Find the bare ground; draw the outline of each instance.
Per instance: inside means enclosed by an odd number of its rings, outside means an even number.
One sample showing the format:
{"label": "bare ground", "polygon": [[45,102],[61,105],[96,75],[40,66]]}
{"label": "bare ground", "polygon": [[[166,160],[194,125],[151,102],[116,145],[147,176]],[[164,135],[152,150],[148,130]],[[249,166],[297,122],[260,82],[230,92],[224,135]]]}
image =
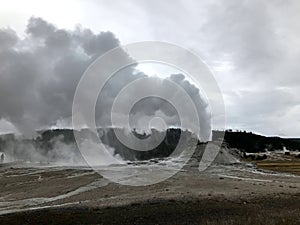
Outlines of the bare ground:
{"label": "bare ground", "polygon": [[215,166],[201,173],[195,168],[190,168],[182,171],[173,177],[163,182],[154,185],[139,187],[125,186],[110,182],[91,170],[85,169],[56,167],[50,168],[28,168],[5,166],[0,169],[0,224],[114,224],[300,224],[300,177],[270,173],[237,167]]}

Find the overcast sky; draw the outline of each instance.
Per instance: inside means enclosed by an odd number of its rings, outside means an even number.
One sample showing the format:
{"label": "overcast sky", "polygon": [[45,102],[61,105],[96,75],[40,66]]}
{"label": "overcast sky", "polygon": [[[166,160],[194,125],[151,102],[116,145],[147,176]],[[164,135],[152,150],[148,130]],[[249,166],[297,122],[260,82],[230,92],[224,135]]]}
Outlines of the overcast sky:
{"label": "overcast sky", "polygon": [[[300,67],[300,2],[296,0],[252,0],[246,1],[236,0],[216,1],[181,0],[183,1],[165,0],[91,1],[93,0],[37,1],[32,0],[22,1],[2,1],[0,9],[0,45],[0,62],[0,108],[0,131],[10,130],[12,125],[4,119],[21,126],[19,120],[26,120],[28,124],[34,123],[32,118],[27,118],[20,105],[30,105],[38,93],[51,98],[60,99],[61,96],[50,96],[49,91],[71,88],[66,78],[60,80],[58,74],[70,72],[63,65],[67,64],[71,67],[78,66],[78,73],[74,82],[78,79],[87,62],[74,57],[77,49],[69,47],[75,44],[81,45],[87,56],[94,57],[113,47],[137,41],[154,40],[171,42],[189,49],[201,56],[214,72],[225,101],[227,126],[229,128],[253,131],[267,135],[300,136]],[[69,46],[67,51],[68,55],[56,66],[56,70],[40,73],[34,70],[45,69],[36,65],[42,62],[30,59],[39,56],[41,60],[53,60],[58,56],[62,57],[61,46]],[[46,114],[54,106],[42,108],[32,105],[28,115],[33,115],[41,120],[48,120],[65,117],[66,112],[53,112],[53,117]],[[44,89],[45,79],[37,84],[25,83],[31,76],[40,76],[45,73],[50,73],[57,78],[50,81],[56,88],[51,90]],[[28,77],[23,80],[17,74],[24,73],[24,69],[10,69],[8,74],[4,64],[10,62],[31,65]],[[48,39],[51,26],[61,30],[58,39]],[[26,57],[14,54],[12,48],[26,49]],[[30,89],[36,85],[44,91],[29,94],[23,92]],[[35,43],[40,38],[47,39],[47,46],[42,48]],[[92,40],[100,40],[102,45],[95,48]],[[54,107],[59,108],[64,101],[50,99],[58,104]],[[29,85],[24,89],[18,88],[21,84]],[[21,90],[11,94],[12,88]],[[31,77],[36,83],[40,78]],[[32,100],[26,103],[26,95]],[[51,118],[42,118],[41,113]],[[38,30],[42,27],[48,27],[46,29]],[[7,115],[13,112],[17,115]],[[10,80],[7,76],[14,77]]]}

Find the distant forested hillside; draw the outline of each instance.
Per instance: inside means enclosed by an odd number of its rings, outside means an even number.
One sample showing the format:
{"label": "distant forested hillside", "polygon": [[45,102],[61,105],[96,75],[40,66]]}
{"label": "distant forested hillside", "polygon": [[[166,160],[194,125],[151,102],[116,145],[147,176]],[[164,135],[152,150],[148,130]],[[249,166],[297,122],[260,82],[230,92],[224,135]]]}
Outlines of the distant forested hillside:
{"label": "distant forested hillside", "polygon": [[[14,160],[37,161],[58,161],[62,159],[67,159],[72,158],[73,161],[81,161],[81,155],[76,144],[73,130],[67,129],[58,129],[56,130],[52,130],[40,131],[38,137],[34,139],[24,139],[11,134],[4,135],[0,136],[0,151],[4,152],[14,158]],[[133,161],[138,160],[144,160],[167,157],[171,155],[175,149],[181,137],[189,143],[193,139],[197,144],[197,139],[190,131],[183,131],[180,129],[167,129],[166,133],[155,130],[152,130],[151,137],[157,140],[162,140],[154,149],[147,151],[139,151],[131,149],[124,145],[116,136],[114,129],[110,128],[99,128],[98,133],[102,143],[114,149],[114,153],[124,159]],[[83,135],[89,135],[89,130],[82,130],[74,132]],[[146,138],[147,134],[141,134],[135,133],[136,136],[140,138]],[[126,130],[115,128],[125,135],[129,132],[124,131]]]}
{"label": "distant forested hillside", "polygon": [[[14,160],[37,161],[48,161],[52,162],[61,161],[68,161],[81,162],[82,158],[75,141],[73,130],[67,129],[58,129],[56,130],[50,130],[40,131],[38,137],[34,139],[26,139],[10,134],[0,136],[0,151],[10,155]],[[190,141],[195,141],[200,143],[194,135],[188,131],[184,131],[175,128],[167,129],[166,133],[155,130],[152,130],[151,136],[158,140],[163,140],[160,144],[153,149],[148,151],[137,151],[129,148],[119,141],[113,129],[109,128],[101,129],[98,130],[101,142],[115,150],[114,153],[124,159],[133,161],[138,160],[144,160],[167,157],[171,155],[178,144],[181,134],[190,144]],[[281,150],[285,147],[289,150],[300,150],[300,139],[286,139],[278,137],[267,137],[249,132],[233,131],[226,131],[224,136],[223,145],[232,148],[236,148],[244,152],[257,152]],[[224,132],[218,131],[213,131],[213,141],[220,141]],[[135,135],[140,138],[146,138],[149,134],[140,134],[136,133]],[[76,131],[77,132],[89,132],[86,130]],[[120,132],[128,133],[121,129]]]}
{"label": "distant forested hillside", "polygon": [[[284,146],[289,150],[300,150],[300,139],[295,139],[297,138],[292,139],[276,137],[268,137],[252,133],[253,132],[240,131],[236,131],[226,130],[224,137],[224,144],[231,148],[236,148],[242,151],[251,152],[261,152],[266,150],[271,151],[278,150],[282,150]],[[216,140],[225,132],[218,131],[213,131],[213,139]]]}

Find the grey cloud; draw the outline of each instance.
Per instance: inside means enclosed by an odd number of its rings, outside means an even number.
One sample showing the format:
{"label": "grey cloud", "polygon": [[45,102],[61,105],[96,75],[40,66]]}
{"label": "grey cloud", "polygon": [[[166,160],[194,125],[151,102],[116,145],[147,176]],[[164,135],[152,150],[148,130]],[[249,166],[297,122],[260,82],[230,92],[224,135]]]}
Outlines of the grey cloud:
{"label": "grey cloud", "polygon": [[10,29],[0,29],[0,51],[6,49],[13,47],[17,42],[18,40],[18,38],[15,32],[16,31],[14,31]]}
{"label": "grey cloud", "polygon": [[69,46],[71,43],[71,39],[70,35],[67,31],[63,30],[57,30],[47,37],[46,41],[46,45],[50,48],[64,48],[69,47]]}
{"label": "grey cloud", "polygon": [[[119,24],[120,18],[129,22],[124,27],[121,23],[118,35],[127,41],[136,40],[156,40],[172,42],[190,49],[201,55],[210,66],[216,70],[216,78],[223,92],[225,100],[228,127],[237,126],[237,120],[242,128],[259,132],[267,132],[264,134],[276,134],[278,126],[287,127],[287,120],[297,125],[286,130],[285,135],[299,136],[300,124],[295,118],[297,106],[299,102],[298,98],[300,79],[300,68],[299,64],[300,52],[300,13],[300,5],[298,0],[231,0],[221,1],[217,0],[201,1],[194,0],[162,1],[133,0],[126,4],[121,1],[115,1],[111,5],[101,0],[96,3],[111,16],[109,20],[110,24]],[[290,88],[289,93],[281,92],[279,88]],[[292,111],[286,116],[282,116],[281,111]],[[256,104],[246,104],[249,100],[254,102],[259,98]],[[133,15],[132,8],[139,13]],[[290,97],[297,100],[293,102],[289,101]],[[259,119],[263,115],[269,119]],[[133,21],[139,21],[138,26]],[[236,110],[242,106],[243,110]],[[245,94],[244,89],[250,93]],[[241,112],[240,116],[235,112]],[[281,99],[279,94],[284,95]],[[254,122],[257,126],[253,127]]]}
{"label": "grey cloud", "polygon": [[[136,105],[134,105],[130,113],[130,123],[133,129],[134,128],[147,131],[150,120],[155,117],[161,117],[165,122],[168,127],[176,127],[181,126],[183,119],[188,126],[182,128],[187,129],[195,132],[199,126],[196,121],[191,121],[192,115],[192,110],[188,110],[190,106],[185,101],[181,91],[178,89],[174,90],[173,86],[170,86],[168,79],[180,86],[193,102],[198,113],[200,124],[200,132],[199,137],[203,140],[209,140],[211,133],[211,116],[208,109],[208,105],[204,98],[200,94],[199,89],[197,88],[187,80],[183,74],[173,74],[164,79],[153,77],[147,78],[143,84],[136,86],[123,94],[122,99],[129,99],[133,96],[139,96],[143,93],[151,90],[158,96],[169,96],[177,105],[173,105],[164,99],[153,96],[141,99]],[[117,73],[112,77],[104,88],[99,97],[96,112],[99,115],[97,123],[101,126],[110,126],[110,118],[112,109],[112,105],[123,87],[137,79],[144,77],[146,77],[146,75],[142,73],[137,74],[132,72],[132,67],[127,67]],[[125,126],[126,116],[129,116],[121,113],[118,118],[119,126]],[[177,111],[180,109],[185,112],[184,115],[179,115]],[[126,111],[122,108],[126,108],[126,102],[124,102],[124,107],[121,107],[121,112]]]}
{"label": "grey cloud", "polygon": [[28,22],[27,28],[26,32],[34,37],[41,38],[45,38],[54,33],[56,29],[56,27],[52,24],[49,23],[41,18],[39,18],[31,17]]}
{"label": "grey cloud", "polygon": [[[50,127],[56,124],[67,124],[70,119],[74,94],[79,81],[84,72],[95,58],[113,48],[119,46],[120,42],[110,31],[96,34],[90,30],[78,26],[73,30],[59,29],[54,25],[40,18],[33,18],[29,20],[27,27],[27,36],[23,39],[18,37],[12,30],[1,30],[0,35],[0,45],[5,47],[0,53],[0,118],[10,122],[23,134],[30,133],[37,129]],[[110,111],[114,100],[124,86],[137,78],[146,77],[146,75],[136,70],[134,65],[117,73],[113,78],[109,80],[99,97],[96,118],[99,126],[108,126],[110,119]],[[183,75],[177,74],[168,78],[179,84],[190,96],[198,108],[201,119],[205,120],[201,126],[205,127],[204,137],[208,139],[210,135],[206,133],[210,128],[210,118],[206,111],[207,105],[201,97],[198,89],[187,81]],[[177,125],[178,119],[173,111],[163,102],[153,99],[149,99],[145,107],[140,107],[137,113],[140,119],[147,119],[158,114],[163,116],[168,121],[168,125]],[[145,88],[151,87],[151,82],[157,84],[156,88],[161,91],[165,91],[176,94],[174,90],[165,89],[163,78],[158,82],[153,78],[149,83],[136,89],[132,95],[137,95]],[[89,101],[89,91],[87,88],[85,101]],[[125,53],[123,57],[130,57]],[[191,125],[195,121],[190,121]],[[188,114],[185,119],[188,120]]]}
{"label": "grey cloud", "polygon": [[90,38],[84,39],[83,47],[87,54],[91,55],[95,54],[99,52],[105,52],[119,45],[120,44],[119,42],[115,37],[113,33],[109,32],[101,32],[101,33],[97,35],[92,35],[88,37]]}
{"label": "grey cloud", "polygon": [[[55,123],[59,119],[65,117],[70,116],[72,100],[76,86],[81,76],[93,59],[90,51],[86,51],[86,42],[82,39],[78,39],[76,35],[80,34],[84,38],[84,31],[71,31],[60,29],[40,18],[33,18],[28,21],[27,32],[28,36],[23,39],[17,37],[15,33],[11,30],[1,30],[0,35],[1,40],[0,45],[6,48],[0,52],[0,100],[1,104],[0,117],[12,122],[21,132],[29,131]],[[95,48],[93,54],[102,54],[110,48],[115,47],[118,41],[113,35],[109,36],[102,34],[95,34],[89,31],[89,38],[94,39],[95,46],[99,42],[107,46]],[[14,47],[18,41],[20,48]],[[26,46],[29,42],[30,46]]]}
{"label": "grey cloud", "polygon": [[[231,107],[231,114],[228,121],[231,125],[233,127],[237,129],[245,129],[258,130],[266,134],[271,134],[275,132],[281,135],[280,129],[287,126],[286,122],[286,116],[290,114],[288,113],[299,106],[300,98],[289,92],[290,91],[285,89],[271,88],[262,90],[258,90],[254,92],[249,90],[240,91],[237,93],[232,93],[230,98],[234,99],[234,103]],[[296,120],[295,118],[290,118],[293,124]],[[260,126],[264,123],[264,127]]]}

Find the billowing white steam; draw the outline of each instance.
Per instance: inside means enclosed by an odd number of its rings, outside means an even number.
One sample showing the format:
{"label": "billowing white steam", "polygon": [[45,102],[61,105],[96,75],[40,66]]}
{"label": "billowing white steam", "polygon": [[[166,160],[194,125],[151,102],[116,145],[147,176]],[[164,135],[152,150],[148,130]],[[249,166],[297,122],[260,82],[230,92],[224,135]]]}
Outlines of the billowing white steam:
{"label": "billowing white steam", "polygon": [[[25,36],[21,38],[12,29],[0,29],[0,119],[11,122],[23,135],[32,135],[36,129],[54,127],[58,122],[66,126],[70,125],[72,104],[75,90],[79,80],[86,69],[96,57],[119,45],[119,40],[110,32],[101,32],[97,34],[88,29],[77,27],[73,30],[60,29],[40,18],[29,18]],[[109,120],[112,103],[122,88],[130,82],[138,78],[147,76],[137,70],[132,66],[119,71],[106,85],[100,94],[96,112],[96,120],[99,127],[110,126],[104,122]],[[154,117],[158,115],[163,118],[168,126],[176,126],[180,124],[175,110],[168,106],[166,102],[160,101],[154,98],[149,98],[144,100],[140,106],[133,109],[133,127],[143,130],[145,123],[141,121]],[[198,88],[188,82],[183,74],[176,74],[164,79],[170,79],[180,85],[189,95],[195,104],[201,117],[199,122],[210,132],[210,116],[206,102],[200,97]],[[132,94],[137,96],[142,89],[154,87],[162,91],[173,93],[179,103],[180,101],[174,90],[169,90],[163,79],[154,77],[126,97],[130,98]],[[204,133],[203,140],[209,139],[210,134]],[[186,118],[179,118],[188,120],[188,108]],[[194,121],[190,121],[191,127]]]}

